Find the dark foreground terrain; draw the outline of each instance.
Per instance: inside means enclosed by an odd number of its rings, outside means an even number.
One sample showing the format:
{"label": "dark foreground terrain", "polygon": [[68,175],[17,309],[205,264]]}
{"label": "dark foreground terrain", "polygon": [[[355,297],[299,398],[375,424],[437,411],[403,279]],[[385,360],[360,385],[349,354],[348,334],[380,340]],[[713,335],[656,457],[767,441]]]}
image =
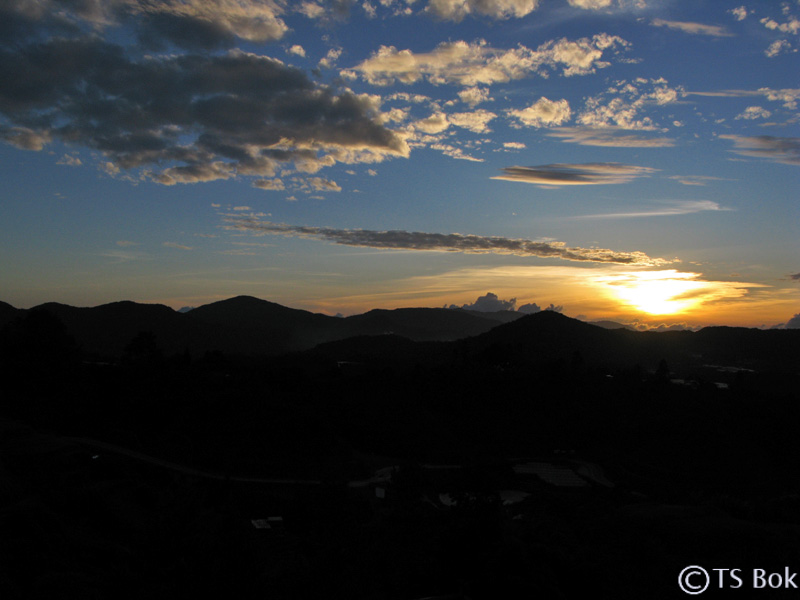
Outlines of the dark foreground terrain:
{"label": "dark foreground terrain", "polygon": [[[3,598],[149,598],[170,597],[414,599],[423,598],[682,598],[677,576],[688,565],[701,565],[713,576],[705,597],[799,597],[800,589],[753,589],[752,569],[773,573],[800,572],[800,403],[800,332],[712,328],[697,332],[651,334],[605,330],[552,313],[540,313],[459,336],[457,327],[477,324],[431,313],[377,315],[396,328],[401,315],[406,336],[384,331],[328,336],[328,342],[288,353],[220,351],[186,343],[183,351],[159,342],[159,323],[136,321],[137,332],[84,331],[45,308],[10,314],[0,336],[0,358],[5,368],[0,390],[0,584]],[[720,590],[716,569],[740,569],[741,588]],[[103,339],[110,350],[88,346],[90,339]],[[287,343],[273,326],[276,347]]]}

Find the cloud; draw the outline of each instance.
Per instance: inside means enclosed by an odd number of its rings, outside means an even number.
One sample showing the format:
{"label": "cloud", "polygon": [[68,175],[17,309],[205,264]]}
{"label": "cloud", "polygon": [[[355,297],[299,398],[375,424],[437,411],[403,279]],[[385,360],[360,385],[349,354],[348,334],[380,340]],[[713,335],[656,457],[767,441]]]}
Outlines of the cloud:
{"label": "cloud", "polygon": [[81,166],[82,162],[79,157],[73,155],[65,154],[55,164],[70,166]]}
{"label": "cloud", "polygon": [[784,107],[791,110],[798,109],[798,99],[800,99],[800,89],[783,89],[761,88],[757,90],[727,90],[712,92],[707,92],[685,91],[684,95],[696,95],[714,97],[763,97],[770,101],[778,101],[782,102]]}
{"label": "cloud", "polygon": [[587,99],[583,110],[576,118],[578,124],[595,129],[655,130],[657,125],[649,115],[642,117],[640,113],[649,107],[674,104],[684,92],[682,87],[671,88],[665,78],[651,79],[638,78],[632,81],[620,81],[602,93]]}
{"label": "cloud", "polygon": [[461,101],[473,108],[479,104],[490,100],[489,89],[476,86],[474,87],[466,88],[457,93]]}
{"label": "cloud", "polygon": [[307,181],[310,186],[316,191],[333,192],[341,192],[342,188],[334,181],[325,179],[320,177],[310,177]]}
{"label": "cloud", "polygon": [[486,133],[491,131],[488,126],[489,122],[498,116],[494,113],[481,109],[471,112],[455,113],[448,116],[449,123],[461,128],[467,129],[475,133]]}
{"label": "cloud", "polygon": [[653,26],[664,27],[681,31],[686,33],[698,35],[706,35],[716,37],[729,37],[733,35],[724,28],[720,26],[708,25],[692,22],[670,21],[662,19],[655,19],[651,22]]}
{"label": "cloud", "polygon": [[797,274],[792,274],[790,275],[790,279],[795,280],[800,280],[800,273],[795,273]]}
{"label": "cloud", "polygon": [[588,128],[562,127],[546,133],[550,137],[561,138],[565,142],[587,146],[610,147],[649,148],[674,147],[675,139],[667,138],[643,137],[639,135],[623,135],[618,132],[626,130],[618,127],[608,127],[600,129]]}
{"label": "cloud", "polygon": [[8,127],[0,124],[0,139],[18,148],[26,150],[38,151],[42,150],[45,145],[51,141],[50,131],[44,130],[35,131],[27,127]]}
{"label": "cloud", "polygon": [[465,160],[475,162],[483,162],[484,159],[471,156],[465,153],[464,150],[456,146],[449,144],[439,143],[435,143],[430,146],[432,149],[441,151],[445,155],[455,159]]}
{"label": "cloud", "polygon": [[670,176],[669,179],[678,180],[682,185],[693,186],[705,186],[707,182],[724,180],[723,178],[708,176],[686,175],[687,176],[680,175],[675,176]]}
{"label": "cloud", "polygon": [[588,10],[596,10],[610,7],[612,4],[612,0],[568,0],[570,5],[576,7]]}
{"label": "cloud", "polygon": [[772,113],[762,107],[756,106],[751,106],[746,108],[743,112],[735,117],[736,120],[740,120],[743,119],[748,120],[752,120],[770,117]]}
{"label": "cloud", "polygon": [[503,143],[503,147],[507,149],[518,150],[525,149],[526,147],[527,146],[523,143],[519,142],[505,142],[507,143]]}
{"label": "cloud", "polygon": [[459,22],[468,15],[485,16],[496,19],[520,18],[525,16],[537,9],[539,0],[430,0],[425,11],[441,19]]}
{"label": "cloud", "polygon": [[164,242],[162,246],[189,251],[193,250],[193,247],[191,247],[183,245],[173,242]]}
{"label": "cloud", "polygon": [[[516,297],[509,300],[501,300],[495,293],[489,292],[486,295],[478,297],[474,303],[461,305],[460,309],[482,312],[514,311],[516,304]],[[449,308],[454,309],[459,307],[451,304]]]}
{"label": "cloud", "polygon": [[785,329],[800,329],[800,313],[793,316],[785,325]]}
{"label": "cloud", "polygon": [[285,190],[285,186],[283,181],[278,178],[273,179],[261,179],[253,181],[252,185],[257,188],[265,190],[269,190],[280,191]]}
{"label": "cloud", "polygon": [[452,84],[472,87],[520,79],[535,73],[546,77],[550,70],[561,69],[564,76],[589,74],[610,64],[601,60],[605,51],[618,46],[625,47],[630,44],[621,38],[602,33],[591,37],[571,41],[565,38],[549,41],[532,50],[520,44],[515,48],[507,50],[492,48],[483,39],[470,44],[464,41],[444,42],[428,53],[415,53],[410,50],[399,50],[393,46],[383,46],[369,58],[351,69],[341,72],[344,77],[354,77],[359,75],[371,84],[384,86],[398,82],[411,84],[423,79],[435,85]]}
{"label": "cloud", "polygon": [[571,261],[633,265],[654,265],[667,263],[664,259],[652,258],[640,251],[622,252],[608,249],[568,247],[561,241],[542,241],[460,234],[456,233],[450,234],[398,231],[381,231],[338,229],[308,226],[299,226],[263,221],[250,217],[228,216],[226,220],[228,229],[253,233],[315,239],[348,246],[405,250],[458,252],[470,254],[497,254],[559,259]]}
{"label": "cloud", "polygon": [[740,155],[766,159],[783,164],[800,166],[800,138],[788,137],[760,136],[750,137],[734,135],[721,135],[720,138],[733,141],[735,148],[734,152]]}
{"label": "cloud", "polygon": [[429,134],[436,134],[446,130],[449,126],[449,122],[447,117],[443,112],[438,112],[426,118],[414,122],[413,127],[418,130],[422,131]]}
{"label": "cloud", "polygon": [[545,97],[541,97],[538,101],[524,109],[514,109],[506,111],[506,113],[518,120],[522,125],[529,127],[539,127],[559,125],[570,119],[571,111],[567,100],[563,100],[552,101]]}
{"label": "cloud", "polygon": [[132,241],[124,240],[120,240],[116,242],[117,245],[121,247],[130,247],[140,245],[137,243]]}
{"label": "cloud", "polygon": [[638,177],[647,176],[657,170],[652,168],[614,163],[587,163],[583,164],[554,164],[526,167],[516,166],[504,168],[504,175],[492,177],[492,179],[523,182],[546,186],[588,185],[617,184],[627,183]]}
{"label": "cloud", "polygon": [[792,50],[792,45],[786,40],[775,40],[765,51],[765,55],[770,58],[776,57],[781,54],[787,53],[796,52],[796,50]]}
{"label": "cloud", "polygon": [[287,53],[303,57],[307,56],[305,50],[301,45],[295,44],[290,47],[287,51]]}
{"label": "cloud", "polygon": [[785,23],[779,23],[772,19],[768,18],[763,18],[759,21],[768,29],[790,34],[795,36],[800,30],[800,20],[794,17],[792,17]]}
{"label": "cloud", "polygon": [[10,45],[0,51],[0,111],[12,125],[0,127],[0,138],[20,147],[39,151],[52,138],[97,150],[105,156],[109,173],[140,168],[142,176],[167,185],[226,179],[241,176],[274,176],[277,164],[294,161],[296,169],[311,172],[336,163],[379,162],[393,156],[408,156],[409,149],[403,136],[382,124],[378,97],[346,91],[338,92],[312,82],[302,70],[290,67],[278,60],[234,50],[219,54],[152,55],[136,60],[128,57],[122,47],[91,37],[66,38],[60,37],[37,43]]}
{"label": "cloud", "polygon": [[745,6],[741,6],[727,11],[733,14],[737,21],[742,21],[748,16],[748,12]]}
{"label": "cloud", "polygon": [[71,32],[82,29],[100,31],[123,24],[132,26],[140,42],[151,48],[159,48],[169,44],[191,49],[208,49],[231,46],[237,39],[249,42],[261,43],[278,40],[289,30],[281,16],[284,12],[281,0],[109,0],[101,2],[89,0],[36,0],[28,2],[4,2],[0,12],[0,20],[5,21],[17,35],[25,35],[32,30],[44,28],[60,32]]}
{"label": "cloud", "polygon": [[674,216],[698,213],[708,211],[722,211],[731,210],[722,207],[716,202],[705,200],[698,201],[681,201],[665,202],[665,207],[650,210],[634,211],[630,211],[622,213],[612,213],[585,215],[574,217],[580,219],[629,218],[635,218],[661,216]]}
{"label": "cloud", "polygon": [[323,58],[319,61],[318,66],[322,68],[332,68],[338,60],[342,53],[342,48],[331,48]]}

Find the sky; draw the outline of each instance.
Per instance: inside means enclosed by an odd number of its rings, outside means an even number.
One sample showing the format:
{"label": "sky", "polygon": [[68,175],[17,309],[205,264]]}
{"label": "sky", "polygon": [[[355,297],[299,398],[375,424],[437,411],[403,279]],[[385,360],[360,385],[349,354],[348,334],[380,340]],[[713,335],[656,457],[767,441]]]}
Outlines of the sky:
{"label": "sky", "polygon": [[725,325],[756,327],[800,326],[800,1],[646,0],[5,0],[0,7],[0,300],[24,309],[49,301],[89,307],[124,299],[182,308],[245,294],[318,313],[350,315],[377,308],[462,306],[534,310],[551,306],[574,318],[632,323],[641,329]]}

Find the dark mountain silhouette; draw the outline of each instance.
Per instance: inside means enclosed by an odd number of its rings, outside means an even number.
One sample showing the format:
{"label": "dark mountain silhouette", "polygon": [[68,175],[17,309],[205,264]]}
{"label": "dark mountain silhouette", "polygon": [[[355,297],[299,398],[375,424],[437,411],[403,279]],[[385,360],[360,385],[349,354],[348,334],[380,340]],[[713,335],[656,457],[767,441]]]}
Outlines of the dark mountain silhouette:
{"label": "dark mountain silhouette", "polygon": [[[588,366],[616,368],[638,365],[654,371],[663,359],[672,368],[687,366],[795,372],[800,361],[800,332],[793,330],[764,330],[728,327],[709,327],[699,331],[641,332],[612,327],[607,323],[589,324],[550,310],[524,316],[508,311],[485,313],[455,309],[415,308],[371,311],[346,318],[338,318],[287,307],[248,296],[239,296],[180,313],[162,305],[116,302],[91,308],[79,308],[57,303],[47,303],[31,309],[50,313],[63,323],[66,331],[86,357],[120,358],[144,332],[152,349],[167,357],[188,351],[198,357],[211,350],[240,356],[273,356],[309,350],[325,343],[316,354],[337,361],[365,360],[383,364],[394,363],[407,354],[406,363],[470,360],[504,365],[577,361]],[[4,331],[29,312],[0,302],[0,324],[5,323]],[[380,343],[368,338],[372,336],[386,337]]]}
{"label": "dark mountain silhouette", "polygon": [[[89,308],[48,302],[30,310],[43,310],[57,317],[85,354],[96,357],[120,358],[133,339],[143,333],[151,334],[151,342],[165,357],[187,351],[197,355],[216,350],[229,354],[271,356],[310,349],[322,343],[362,336],[392,334],[416,341],[452,341],[485,332],[498,324],[498,317],[493,313],[474,313],[467,311],[424,308],[388,310],[377,310],[343,319],[286,307],[279,304],[247,296],[240,296],[198,307],[184,313],[159,305],[122,301]],[[24,316],[28,311],[3,303],[0,307],[0,327]]]}
{"label": "dark mountain silhouette", "polygon": [[628,329],[633,330],[633,328],[627,325],[613,321],[609,320],[600,320],[598,321],[589,321],[588,323],[593,325],[607,329]]}
{"label": "dark mountain silhouette", "polygon": [[24,311],[16,308],[9,304],[4,302],[0,302],[0,328],[12,321],[16,318],[22,315]]}
{"label": "dark mountain silhouette", "polygon": [[378,335],[391,333],[417,341],[450,341],[486,332],[497,325],[499,321],[495,313],[483,313],[458,309],[405,308],[392,310],[376,309],[363,314],[349,317],[344,320],[349,335]]}
{"label": "dark mountain silhouette", "polygon": [[480,317],[485,319],[489,319],[504,323],[514,321],[525,316],[525,313],[515,311],[507,310],[489,312],[485,312],[462,309],[450,309],[453,310],[459,310],[468,314]]}
{"label": "dark mountain silhouette", "polygon": [[74,307],[57,303],[45,303],[30,310],[44,310],[55,316],[63,322],[69,334],[73,336],[78,346],[88,353],[93,355],[118,357],[135,336],[144,331],[153,333],[157,343],[163,352],[171,354],[181,351],[190,343],[193,337],[178,313],[166,306],[155,304],[141,304],[128,301],[121,301],[90,308],[82,307]]}

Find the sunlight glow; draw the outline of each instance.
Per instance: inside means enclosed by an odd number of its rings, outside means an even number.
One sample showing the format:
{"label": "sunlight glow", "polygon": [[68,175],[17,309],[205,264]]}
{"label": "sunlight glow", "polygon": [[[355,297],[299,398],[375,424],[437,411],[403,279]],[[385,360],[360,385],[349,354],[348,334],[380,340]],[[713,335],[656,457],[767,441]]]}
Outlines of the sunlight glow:
{"label": "sunlight glow", "polygon": [[709,282],[697,281],[698,273],[683,273],[672,270],[664,271],[648,271],[617,275],[605,278],[604,283],[611,287],[616,298],[634,309],[653,315],[669,315],[687,312],[702,302],[705,290]]}

